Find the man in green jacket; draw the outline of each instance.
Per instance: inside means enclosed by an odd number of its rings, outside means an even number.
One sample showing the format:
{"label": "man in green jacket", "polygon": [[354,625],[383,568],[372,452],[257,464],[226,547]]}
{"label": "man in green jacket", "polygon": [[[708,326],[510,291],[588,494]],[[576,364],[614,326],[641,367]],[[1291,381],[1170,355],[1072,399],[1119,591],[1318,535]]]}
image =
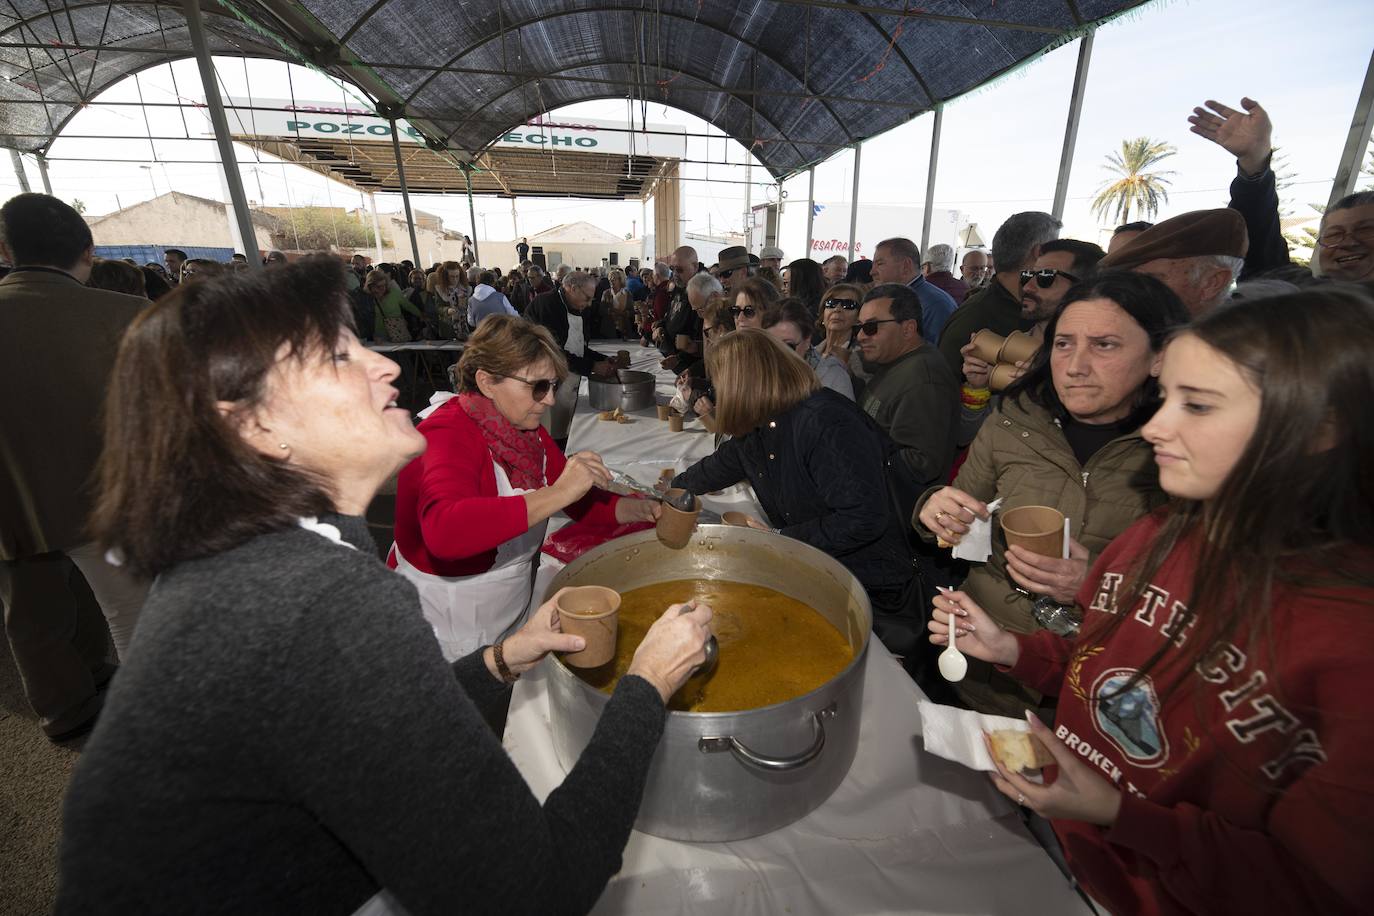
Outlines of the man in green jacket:
{"label": "man in green jacket", "polygon": [[922,304],[915,292],[905,285],[893,283],[876,286],[863,298],[856,332],[865,365],[873,370],[861,406],[898,446],[900,459],[898,479],[891,481],[905,512],[913,505],[917,495],[928,486],[945,481],[955,453],[955,433],[959,407],[958,377],[948,369],[938,350],[923,338]]}

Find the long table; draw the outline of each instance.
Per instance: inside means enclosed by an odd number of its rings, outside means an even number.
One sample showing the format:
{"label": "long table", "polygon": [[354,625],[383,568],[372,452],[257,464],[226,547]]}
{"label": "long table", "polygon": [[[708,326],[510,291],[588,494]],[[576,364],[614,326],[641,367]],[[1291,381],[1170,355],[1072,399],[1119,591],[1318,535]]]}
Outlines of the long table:
{"label": "long table", "polygon": [[[624,854],[624,864],[592,911],[600,916],[678,914],[846,914],[1086,914],[1090,912],[1024,826],[1010,803],[993,788],[986,776],[924,753],[917,704],[924,695],[882,645],[873,639],[869,647],[858,753],[846,780],[822,806],[795,824],[761,837],[728,843],[681,843],[634,831]],[[570,449],[594,448],[614,467],[643,470],[651,483],[658,466],[684,468],[713,449],[713,436],[704,432],[673,433],[652,414],[635,414],[636,423],[621,425],[597,421],[583,393],[570,435]],[[566,777],[553,748],[545,671],[542,665],[516,683],[504,740],[511,757],[541,800]],[[593,343],[602,352],[631,349],[633,367],[658,374],[660,396],[672,394],[672,376],[658,368],[657,352],[614,342]],[[709,506],[759,512],[748,486],[706,502]],[[561,565],[545,556],[535,592],[540,596]]]}

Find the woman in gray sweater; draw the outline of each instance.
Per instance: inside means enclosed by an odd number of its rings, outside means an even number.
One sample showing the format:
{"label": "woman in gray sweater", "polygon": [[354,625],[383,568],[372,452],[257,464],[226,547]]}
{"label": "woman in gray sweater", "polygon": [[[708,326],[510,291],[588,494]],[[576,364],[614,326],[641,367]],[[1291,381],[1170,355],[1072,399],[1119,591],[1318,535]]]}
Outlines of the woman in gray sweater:
{"label": "woman in gray sweater", "polygon": [[133,913],[571,913],[589,910],[620,863],[664,720],[664,701],[704,659],[710,608],[675,605],[650,629],[577,766],[541,806],[480,714],[549,651],[576,650],[583,640],[561,633],[550,602],[509,639],[448,665],[423,618],[414,588],[379,562],[362,516],[377,487],[426,444],[395,401],[396,364],[362,347],[349,327],[342,266],[323,255],[274,270],[185,285],[143,313],[124,338],[107,405],[107,432],[94,530],[133,572],[157,577],[132,647],[71,782],[64,808],[57,913]]}

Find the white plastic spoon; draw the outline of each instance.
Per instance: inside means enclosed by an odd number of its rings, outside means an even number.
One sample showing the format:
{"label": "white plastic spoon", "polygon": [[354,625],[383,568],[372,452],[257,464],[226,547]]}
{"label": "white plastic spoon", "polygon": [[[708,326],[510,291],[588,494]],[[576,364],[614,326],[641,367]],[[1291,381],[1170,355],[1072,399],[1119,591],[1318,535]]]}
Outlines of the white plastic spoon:
{"label": "white plastic spoon", "polygon": [[[948,646],[938,657],[938,668],[941,674],[947,681],[954,682],[960,681],[965,677],[968,667],[966,658],[956,647],[957,627],[955,611],[950,610],[948,620]],[[948,594],[953,590],[942,586],[938,590],[943,594]]]}

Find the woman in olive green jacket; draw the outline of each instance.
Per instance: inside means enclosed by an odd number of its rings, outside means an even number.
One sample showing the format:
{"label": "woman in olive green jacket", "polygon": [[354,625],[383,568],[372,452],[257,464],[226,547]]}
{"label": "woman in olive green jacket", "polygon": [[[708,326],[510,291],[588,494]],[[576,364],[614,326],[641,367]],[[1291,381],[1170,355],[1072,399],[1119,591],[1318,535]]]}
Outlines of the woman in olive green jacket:
{"label": "woman in olive green jacket", "polygon": [[[1043,595],[1070,607],[1094,557],[1121,531],[1167,499],[1159,487],[1152,451],[1138,430],[1154,411],[1161,348],[1169,333],[1189,319],[1183,304],[1163,283],[1141,274],[1110,270],[1070,291],[1044,331],[1046,343],[1027,372],[991,410],[952,486],[930,489],[917,504],[913,524],[925,535],[951,544],[960,541],[974,518],[988,518],[987,503],[1001,497],[1000,513],[1019,506],[1044,505],[1056,508],[1071,521],[1070,558],[1043,558],[1020,547],[1008,548],[996,522],[990,562],[975,565],[963,587],[1004,628],[1028,634],[1037,628],[1030,596]],[[970,659],[969,675],[956,687],[962,699],[979,711],[1018,716],[1042,705],[1042,696],[986,665]]]}

